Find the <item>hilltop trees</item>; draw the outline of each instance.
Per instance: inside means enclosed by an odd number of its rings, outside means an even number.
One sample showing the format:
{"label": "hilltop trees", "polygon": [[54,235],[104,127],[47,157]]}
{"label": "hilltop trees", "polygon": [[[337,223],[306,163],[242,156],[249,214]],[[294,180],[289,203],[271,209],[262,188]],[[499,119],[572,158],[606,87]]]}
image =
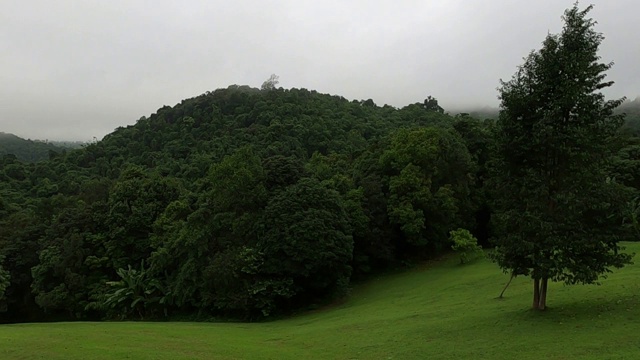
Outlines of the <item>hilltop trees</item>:
{"label": "hilltop trees", "polygon": [[463,264],[467,263],[473,255],[477,255],[482,254],[482,247],[477,244],[477,240],[468,230],[464,229],[459,229],[450,231],[450,241],[454,244],[450,247],[459,254],[460,258],[460,263]]}
{"label": "hilltop trees", "polygon": [[510,81],[503,82],[500,89],[501,111],[497,124],[496,187],[498,233],[494,257],[501,268],[515,275],[530,275],[534,282],[533,308],[542,310],[546,308],[547,281],[563,281],[569,284],[595,282],[612,267],[621,267],[630,261],[630,255],[621,253],[617,235],[621,228],[612,215],[620,212],[621,201],[616,201],[613,195],[618,185],[608,178],[605,171],[610,140],[624,120],[612,112],[623,100],[605,100],[600,90],[610,86],[614,83],[604,81],[605,73],[613,64],[599,63],[598,48],[604,37],[593,29],[595,22],[586,17],[592,6],[580,11],[576,5],[565,12],[563,18],[565,25],[560,35],[548,35],[539,51],[532,52]]}
{"label": "hilltop trees", "polygon": [[279,76],[273,74],[268,78],[270,79],[265,80],[261,86],[261,90],[274,90],[279,82]]}
{"label": "hilltop trees", "polygon": [[263,220],[264,233],[258,237],[257,249],[262,258],[256,268],[259,274],[254,282],[253,292],[272,305],[285,300],[289,303],[295,305],[295,301],[305,303],[313,302],[327,295],[343,295],[350,280],[353,249],[352,231],[342,200],[337,192],[326,188],[317,179],[303,178],[297,183],[277,193],[270,201],[265,210]]}

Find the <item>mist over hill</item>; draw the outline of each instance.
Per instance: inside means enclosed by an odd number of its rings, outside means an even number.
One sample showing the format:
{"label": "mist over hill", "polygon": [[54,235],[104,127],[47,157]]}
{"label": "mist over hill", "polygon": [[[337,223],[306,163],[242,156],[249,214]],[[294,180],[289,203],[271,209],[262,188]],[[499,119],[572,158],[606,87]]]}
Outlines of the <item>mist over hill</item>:
{"label": "mist over hill", "polygon": [[14,155],[18,160],[28,162],[36,162],[48,159],[51,154],[58,153],[67,150],[81,147],[85,143],[70,141],[48,141],[24,139],[13,134],[0,132],[0,156],[5,155]]}

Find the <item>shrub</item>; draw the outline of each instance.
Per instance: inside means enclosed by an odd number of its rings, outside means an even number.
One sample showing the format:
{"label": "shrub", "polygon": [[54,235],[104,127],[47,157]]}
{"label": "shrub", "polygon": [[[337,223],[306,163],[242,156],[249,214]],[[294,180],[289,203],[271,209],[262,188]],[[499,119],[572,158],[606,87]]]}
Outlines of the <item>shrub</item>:
{"label": "shrub", "polygon": [[460,228],[456,230],[450,231],[450,241],[453,242],[452,249],[460,254],[460,263],[462,264],[466,263],[474,257],[482,253],[482,247],[477,244],[477,240],[468,230]]}

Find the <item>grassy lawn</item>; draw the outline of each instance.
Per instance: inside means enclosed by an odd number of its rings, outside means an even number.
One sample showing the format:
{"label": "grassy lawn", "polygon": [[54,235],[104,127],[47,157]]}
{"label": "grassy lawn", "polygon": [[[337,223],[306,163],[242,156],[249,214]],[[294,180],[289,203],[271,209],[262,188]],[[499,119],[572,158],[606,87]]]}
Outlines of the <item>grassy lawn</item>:
{"label": "grassy lawn", "polygon": [[[136,322],[114,323],[67,323],[0,325],[0,359],[537,359],[640,359],[640,263],[615,272],[599,286],[568,286],[554,283],[549,286],[548,311],[540,313],[530,311],[532,281],[524,278],[515,279],[502,299],[495,299],[508,279],[493,263],[481,259],[464,267],[457,264],[457,259],[451,258],[435,265],[400,274],[381,277],[356,288],[347,302],[339,306],[275,322],[254,324],[218,323],[144,323]],[[627,250],[640,254],[640,243],[628,244]]]}

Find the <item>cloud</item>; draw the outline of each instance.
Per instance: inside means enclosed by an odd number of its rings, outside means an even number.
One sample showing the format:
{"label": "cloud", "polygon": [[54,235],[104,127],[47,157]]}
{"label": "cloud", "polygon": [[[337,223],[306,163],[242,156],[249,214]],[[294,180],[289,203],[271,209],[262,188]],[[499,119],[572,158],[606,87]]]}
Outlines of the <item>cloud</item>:
{"label": "cloud", "polygon": [[[421,101],[429,95],[435,96],[446,109],[463,106],[497,105],[496,90],[500,78],[508,79],[530,50],[537,49],[548,32],[560,32],[562,12],[574,1],[541,0],[533,2],[507,0],[405,1],[291,1],[134,1],[56,1],[33,0],[29,1],[8,1],[0,15],[0,130],[31,138],[50,139],[83,139],[100,138],[119,126],[125,126],[165,105],[174,105],[183,99],[232,84],[245,84],[257,87],[272,73],[280,75],[280,86],[313,89],[354,99],[373,99],[376,103],[400,106]],[[635,25],[640,3],[630,0],[607,1],[599,0],[591,14],[599,23],[598,28],[606,37],[602,50],[603,61],[616,61],[609,78],[617,82],[609,95],[634,97],[639,94],[637,65],[640,61],[639,35]]]}

